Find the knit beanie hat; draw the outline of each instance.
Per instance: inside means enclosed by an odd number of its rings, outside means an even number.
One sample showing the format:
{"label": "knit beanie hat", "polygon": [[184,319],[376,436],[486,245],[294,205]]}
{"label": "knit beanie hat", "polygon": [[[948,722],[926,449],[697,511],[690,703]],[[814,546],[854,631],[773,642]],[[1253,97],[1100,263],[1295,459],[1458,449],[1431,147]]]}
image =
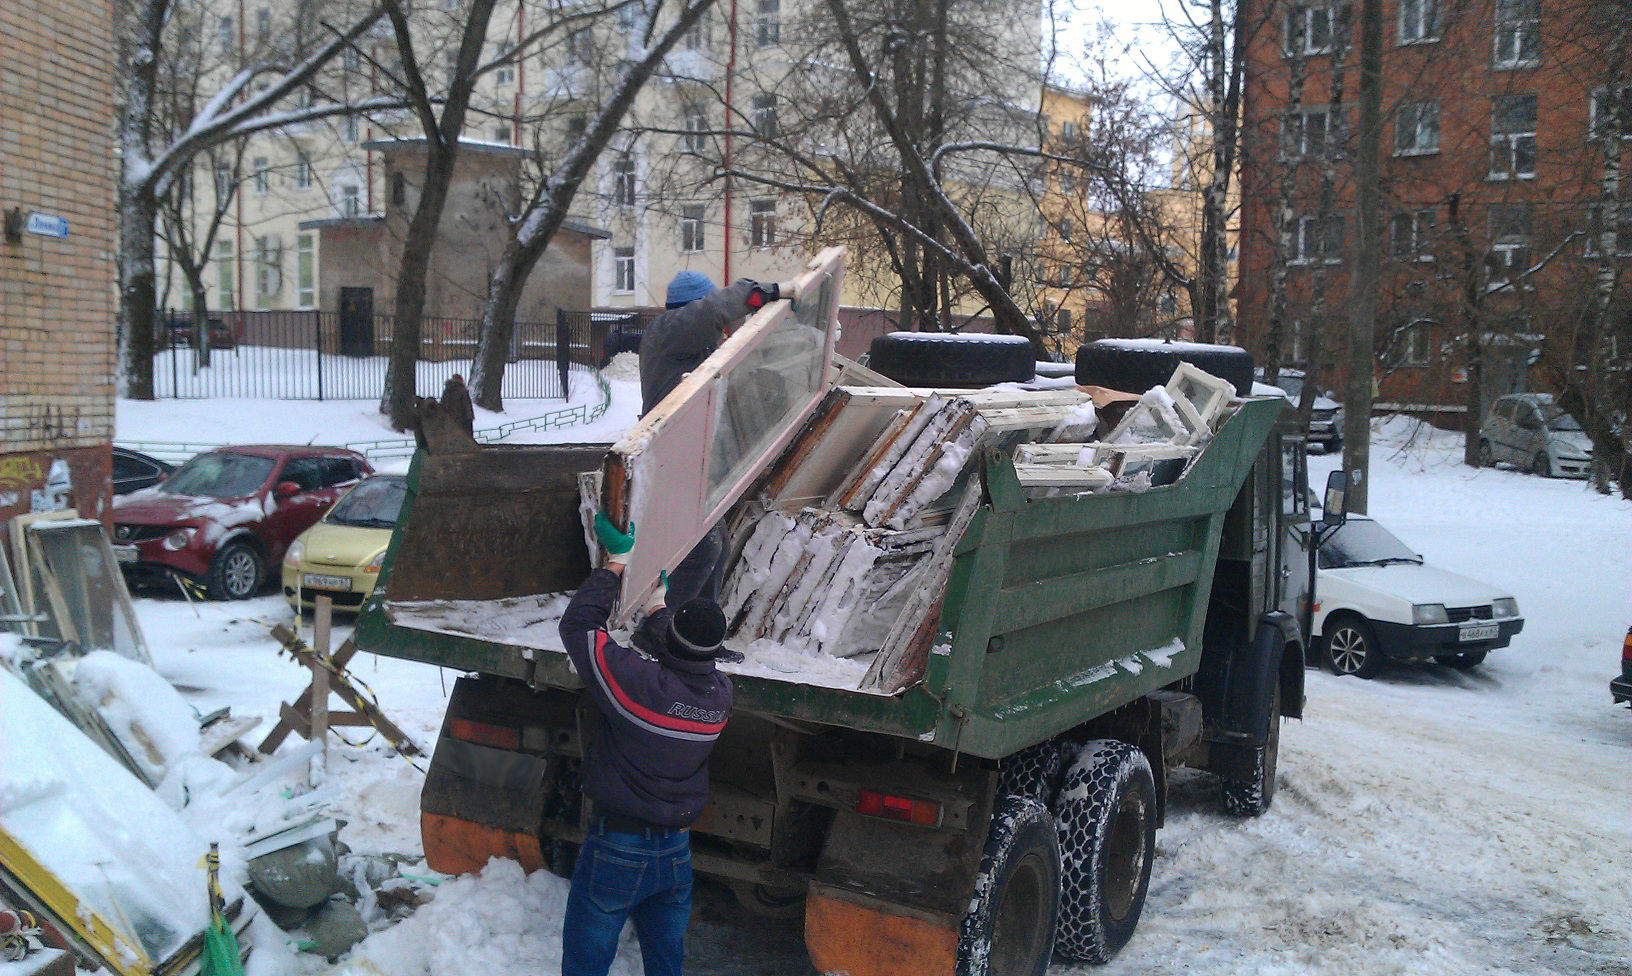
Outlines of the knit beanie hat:
{"label": "knit beanie hat", "polygon": [[691,302],[705,297],[716,290],[715,285],[704,273],[687,270],[677,273],[668,286],[666,294],[666,307],[670,309],[681,307]]}
{"label": "knit beanie hat", "polygon": [[669,624],[668,645],[670,651],[680,657],[695,660],[711,660],[719,651],[726,633],[726,621],[722,609],[714,602],[703,599],[692,599],[673,611]]}

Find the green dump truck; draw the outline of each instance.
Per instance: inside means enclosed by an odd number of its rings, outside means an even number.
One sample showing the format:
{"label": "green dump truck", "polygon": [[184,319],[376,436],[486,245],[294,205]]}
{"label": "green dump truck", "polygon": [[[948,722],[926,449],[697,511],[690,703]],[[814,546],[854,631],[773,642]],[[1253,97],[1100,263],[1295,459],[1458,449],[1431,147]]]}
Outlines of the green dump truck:
{"label": "green dump truck", "polygon": [[[1130,939],[1145,899],[1170,768],[1184,764],[1217,774],[1224,808],[1233,815],[1259,815],[1274,796],[1279,720],[1303,713],[1305,642],[1297,618],[1309,586],[1305,445],[1279,396],[1233,398],[1182,473],[1124,490],[1039,489],[1035,465],[1015,462],[1014,442],[1039,436],[1028,418],[1058,407],[1065,392],[1025,390],[972,396],[993,429],[950,488],[939,515],[931,506],[889,544],[928,551],[941,570],[914,578],[889,644],[845,670],[756,664],[757,643],[734,673],[736,709],[713,757],[711,805],[692,833],[695,869],[726,881],[752,910],[804,915],[808,951],[817,970],[862,975],[1042,973],[1053,954],[1102,963]],[[568,872],[586,817],[577,775],[591,712],[554,631],[564,598],[539,581],[586,573],[593,555],[581,527],[587,474],[603,470],[607,445],[481,446],[464,442],[420,451],[409,474],[409,494],[378,585],[358,619],[360,648],[467,672],[456,684],[422,795],[422,831],[430,866],[450,873],[479,869],[491,855]],[[811,486],[819,457],[875,451],[921,391],[833,384],[726,517],[738,560],[752,544],[750,521],[836,491],[842,474]]]}

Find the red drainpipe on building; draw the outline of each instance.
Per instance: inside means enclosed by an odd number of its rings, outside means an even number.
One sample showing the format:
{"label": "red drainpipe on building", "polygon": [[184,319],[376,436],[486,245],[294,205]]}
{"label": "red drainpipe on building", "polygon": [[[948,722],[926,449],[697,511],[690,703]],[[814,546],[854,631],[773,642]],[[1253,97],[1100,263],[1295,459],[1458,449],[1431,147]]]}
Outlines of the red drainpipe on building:
{"label": "red drainpipe on building", "polygon": [[737,0],[731,0],[729,26],[729,48],[725,89],[726,121],[727,127],[724,139],[724,151],[723,162],[726,173],[723,186],[724,204],[724,258],[722,287],[727,286],[733,281],[731,269],[732,243],[732,179],[730,172],[732,163],[733,89],[734,70],[737,45],[737,23],[738,13]]}

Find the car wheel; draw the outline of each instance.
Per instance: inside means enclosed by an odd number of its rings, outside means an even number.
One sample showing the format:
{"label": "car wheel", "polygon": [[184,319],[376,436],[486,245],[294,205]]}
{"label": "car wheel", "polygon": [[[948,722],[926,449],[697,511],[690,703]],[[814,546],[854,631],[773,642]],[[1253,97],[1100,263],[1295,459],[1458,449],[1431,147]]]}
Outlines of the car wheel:
{"label": "car wheel", "polygon": [[1551,466],[1546,452],[1538,452],[1532,460],[1528,469],[1529,473],[1545,477],[1551,477]]}
{"label": "car wheel", "polygon": [[210,565],[207,580],[207,592],[210,598],[216,600],[242,600],[255,596],[261,588],[265,571],[264,562],[258,551],[248,544],[239,542],[229,544],[217,552]]}
{"label": "car wheel", "polygon": [[1485,468],[1489,468],[1494,466],[1495,462],[1491,445],[1488,439],[1480,439],[1477,456],[1479,466]]}
{"label": "car wheel", "polygon": [[1487,657],[1488,651],[1474,651],[1455,654],[1436,655],[1434,659],[1439,664],[1461,670],[1468,670],[1481,664]]}
{"label": "car wheel", "polygon": [[1256,749],[1250,772],[1244,776],[1220,776],[1221,798],[1225,811],[1231,815],[1241,817],[1254,817],[1266,812],[1274,796],[1281,722],[1280,709],[1280,684],[1276,679],[1265,714],[1258,716],[1259,722],[1268,722],[1264,745]]}
{"label": "car wheel", "polygon": [[1006,382],[1027,382],[1035,375],[1036,353],[1029,342],[1016,340],[1014,336],[967,334],[896,332],[873,338],[870,348],[868,367],[907,386],[975,388]]}
{"label": "car wheel", "polygon": [[1046,807],[1032,798],[1000,794],[993,810],[990,829],[969,909],[960,926],[956,976],[1042,976],[1048,966],[1055,943],[1056,904],[1061,894],[1061,853],[1054,820]]}
{"label": "car wheel", "polygon": [[1360,617],[1344,617],[1330,627],[1325,640],[1327,664],[1334,674],[1341,676],[1351,675],[1365,679],[1373,678],[1381,667],[1381,657],[1373,631]]}
{"label": "car wheel", "polygon": [[1114,740],[1097,740],[1087,743],[1066,776],[1054,805],[1061,853],[1060,897],[1055,950],[1066,958],[1098,964],[1108,961],[1132,938],[1147,894],[1155,846],[1156,805],[1154,779],[1147,757],[1134,745]]}

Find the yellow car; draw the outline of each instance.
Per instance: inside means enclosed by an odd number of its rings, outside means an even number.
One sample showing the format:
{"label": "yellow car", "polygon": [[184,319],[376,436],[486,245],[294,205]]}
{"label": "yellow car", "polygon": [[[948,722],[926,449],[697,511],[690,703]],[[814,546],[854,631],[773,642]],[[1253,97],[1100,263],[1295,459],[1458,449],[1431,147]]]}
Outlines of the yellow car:
{"label": "yellow car", "polygon": [[357,610],[375,585],[407,490],[405,476],[376,474],[365,478],[338,500],[322,519],[300,535],[287,550],[282,563],[283,593],[295,609],[314,608],[317,595],[330,596],[336,609]]}

